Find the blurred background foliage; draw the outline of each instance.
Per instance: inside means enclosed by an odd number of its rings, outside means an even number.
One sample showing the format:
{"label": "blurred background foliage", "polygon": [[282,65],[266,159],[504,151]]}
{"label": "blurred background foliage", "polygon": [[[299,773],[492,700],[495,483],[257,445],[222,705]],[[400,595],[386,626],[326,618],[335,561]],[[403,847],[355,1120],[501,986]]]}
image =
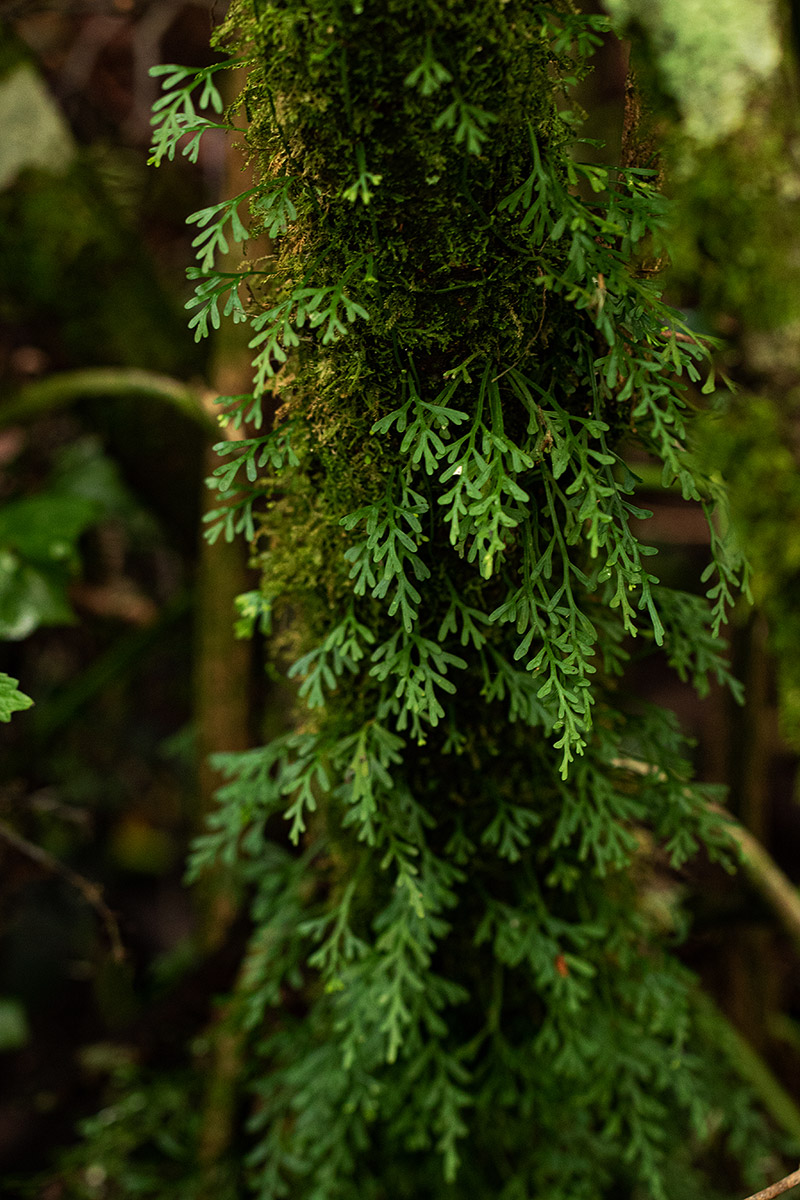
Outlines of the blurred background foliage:
{"label": "blurred background foliage", "polygon": [[[232,595],[248,588],[241,551],[224,546],[211,556],[199,542],[204,480],[215,424],[202,406],[220,371],[237,369],[238,346],[211,356],[186,333],[183,265],[191,257],[184,216],[220,196],[229,169],[229,148],[212,137],[195,167],[182,160],[157,172],[148,168],[149,109],[158,87],[146,73],[162,59],[201,65],[211,60],[212,3],[0,4],[0,668],[24,683],[36,706],[4,727],[0,770],[0,1187],[1,1194],[106,1195],[104,1170],[85,1158],[72,1168],[69,1157],[50,1185],[35,1178],[75,1138],[77,1119],[100,1110],[91,1134],[110,1147],[119,1124],[104,1104],[119,1083],[125,1129],[116,1162],[131,1158],[132,1143],[153,1141],[153,1156],[172,1158],[191,1098],[180,1080],[189,1040],[206,1027],[215,997],[229,985],[239,956],[236,932],[214,948],[208,897],[191,899],[180,882],[188,839],[201,822],[214,782],[198,770],[198,748],[246,745],[248,730],[232,726],[225,706],[225,676],[244,698],[234,706],[233,723],[247,713],[249,661],[231,635]],[[125,1187],[148,1195],[147,1151],[141,1164],[129,1163]],[[145,1098],[133,1085],[140,1073],[161,1072]]]}
{"label": "blurred background foliage", "polygon": [[[153,63],[205,64],[222,0],[29,3],[0,2],[0,550],[0,668],[19,680],[36,705],[2,728],[0,775],[0,1177],[3,1196],[73,1198],[240,1196],[230,1080],[236,1057],[217,1030],[248,932],[222,879],[187,893],[181,882],[184,856],[214,793],[208,751],[245,748],[288,707],[232,634],[233,597],[254,587],[238,547],[204,544],[199,533],[214,439],[208,394],[235,391],[247,360],[233,332],[197,347],[186,330],[184,266],[192,259],[185,215],[242,188],[235,149],[206,134],[197,166],[178,160],[156,172],[146,168]],[[668,294],[696,331],[721,338],[716,370],[725,383],[709,402],[701,435],[709,464],[728,478],[737,531],[752,560],[755,607],[739,609],[731,633],[736,671],[747,687],[743,708],[716,690],[701,702],[664,669],[637,680],[642,695],[673,708],[692,737],[699,776],[729,786],[729,806],[796,884],[800,881],[800,810],[797,793],[800,714],[800,123],[796,5],[608,0],[634,45],[609,38],[579,99],[590,114],[590,132],[630,157],[660,165],[674,211],[673,256],[664,276]],[[698,861],[679,877],[664,873],[648,881],[646,903],[678,937],[677,904],[689,895],[693,925],[682,952],[744,1039],[733,1048],[778,1126],[795,1136],[800,1125],[800,978],[797,948],[747,881]],[[651,542],[660,546],[663,576],[691,590],[708,553],[702,520],[641,465]]]}

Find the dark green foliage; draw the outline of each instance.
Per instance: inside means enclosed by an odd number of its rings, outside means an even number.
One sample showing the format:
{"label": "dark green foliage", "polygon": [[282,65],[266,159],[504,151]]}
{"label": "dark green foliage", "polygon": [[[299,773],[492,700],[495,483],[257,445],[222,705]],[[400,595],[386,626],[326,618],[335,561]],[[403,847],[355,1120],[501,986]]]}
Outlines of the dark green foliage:
{"label": "dark green foliage", "polygon": [[[733,398],[726,411],[704,429],[705,453],[714,455],[730,483],[733,501],[732,514],[742,541],[748,546],[753,568],[753,589],[755,600],[769,621],[771,647],[775,655],[783,734],[793,747],[800,745],[800,659],[800,614],[797,607],[798,583],[800,579],[800,490],[795,429],[798,417],[798,396],[794,386],[782,394],[744,392]],[[781,339],[764,337],[777,376],[781,369]]]}
{"label": "dark green foliage", "polygon": [[[172,1200],[198,1200],[209,1177],[197,1159],[196,1142],[200,1134],[202,1099],[198,1071],[176,1071],[155,1076],[129,1063],[112,1066],[107,1103],[102,1110],[78,1123],[83,1142],[63,1154],[59,1167],[58,1192],[66,1200],[95,1200],[99,1196],[114,1200],[125,1200],[129,1197],[168,1198]],[[236,1174],[232,1168],[214,1173],[214,1200],[233,1200],[237,1197]],[[30,1184],[21,1182],[13,1194],[23,1200],[39,1200],[43,1185],[41,1181]]]}
{"label": "dark green foliage", "polygon": [[[73,148],[65,130],[62,150],[50,166],[37,141],[44,135],[34,123],[28,130],[23,122],[10,140],[11,147],[29,137],[31,156],[18,178],[4,179],[0,192],[0,320],[7,338],[41,347],[55,366],[97,363],[142,364],[145,346],[148,367],[191,375],[202,361],[183,338],[179,309],[164,290],[136,234],[134,212],[113,183],[115,155],[108,147]],[[0,79],[5,88],[17,68],[33,73],[30,52],[4,20],[0,30]],[[153,177],[142,160],[130,172],[129,185],[142,208],[141,225],[149,230],[158,218],[149,189]]]}
{"label": "dark green foliage", "polygon": [[[611,1195],[702,1195],[707,1185],[690,1165],[731,1130],[731,1150],[758,1154],[757,1121],[693,1023],[695,981],[665,949],[644,900],[657,865],[678,867],[701,846],[723,856],[728,843],[706,788],[693,783],[674,721],[627,696],[621,681],[633,636],[702,688],[708,674],[730,680],[716,640],[744,566],[713,526],[707,601],[662,587],[642,535],[632,455],[643,448],[709,517],[723,500],[718,483],[700,470],[688,444],[692,382],[703,381],[705,352],[662,301],[653,273],[666,212],[650,171],[583,164],[577,115],[563,109],[571,86],[583,75],[603,21],[558,5],[480,0],[474,5],[316,0],[286,4],[235,0],[219,40],[249,64],[244,102],[257,181],[249,200],[256,225],[276,240],[268,260],[246,259],[239,275],[214,271],[213,248],[245,237],[235,201],[198,213],[195,324],[200,335],[226,314],[251,325],[255,392],[228,401],[252,436],[228,445],[215,481],[234,508],[212,515],[212,534],[250,536],[265,568],[262,598],[242,598],[241,632],[275,621],[278,661],[290,654],[304,707],[295,730],[260,749],[219,759],[228,781],[193,866],[236,861],[253,887],[255,930],[236,1005],[251,1046],[250,1185],[260,1200],[456,1196],[588,1200]],[[159,111],[180,113],[188,76],[175,76]],[[262,397],[274,391],[282,403],[274,431],[262,433]],[[173,152],[183,126],[157,136],[157,157]]]}
{"label": "dark green foliage", "polygon": [[[144,259],[134,237],[109,204],[93,169],[85,163],[77,162],[64,178],[30,170],[15,187],[0,193],[0,258],[4,287],[0,313],[8,330],[35,330],[37,338],[52,351],[57,361],[140,364],[143,346],[149,346],[148,366],[158,369],[173,365],[175,341],[181,334],[179,310],[164,297],[150,264]],[[187,373],[197,366],[187,343],[178,363]]]}
{"label": "dark green foliage", "polygon": [[123,484],[112,461],[103,455],[94,439],[85,439],[62,452],[48,487],[37,495],[19,497],[4,504],[0,513],[0,639],[21,640],[41,626],[73,623],[75,619],[68,589],[80,569],[80,539],[87,530],[110,518],[141,518],[134,501]]}

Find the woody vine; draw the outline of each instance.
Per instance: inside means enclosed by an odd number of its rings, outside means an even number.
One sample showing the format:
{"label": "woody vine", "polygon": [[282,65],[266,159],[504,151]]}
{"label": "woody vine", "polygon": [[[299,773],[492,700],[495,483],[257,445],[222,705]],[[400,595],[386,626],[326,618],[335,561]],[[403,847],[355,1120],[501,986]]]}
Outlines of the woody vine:
{"label": "woody vine", "polygon": [[[222,861],[251,886],[254,933],[229,1018],[247,1041],[242,1081],[256,1096],[249,1127],[248,1185],[260,1200],[469,1195],[488,1198],[706,1195],[701,1164],[715,1152],[753,1161],[760,1127],[745,1095],[696,1021],[697,982],[666,949],[638,894],[655,857],[677,868],[700,848],[724,858],[732,845],[706,787],[693,782],[675,719],[629,695],[623,679],[630,654],[660,653],[701,691],[711,677],[734,688],[718,635],[746,571],[726,536],[723,490],[693,459],[690,436],[698,391],[714,389],[707,351],[662,301],[657,271],[667,213],[652,166],[589,163],[571,99],[607,24],[566,4],[306,1],[234,0],[216,43],[230,58],[202,71],[162,66],[163,97],[156,103],[153,161],[196,150],[206,128],[237,128],[257,175],[254,188],[189,218],[198,226],[191,323],[200,338],[226,318],[250,326],[253,392],[220,399],[220,410],[245,436],[222,444],[209,537],[246,537],[264,573],[261,590],[239,598],[241,633],[265,632],[272,661],[299,685],[293,725],[262,748],[217,759],[227,781],[191,864],[193,876]],[[643,539],[648,514],[637,502],[635,460],[644,450],[708,517],[712,555],[698,595],[661,584],[655,551]],[[244,62],[248,81],[234,110],[223,113],[216,72]],[[217,271],[214,258],[234,241],[244,249],[240,271]],[[269,257],[248,256],[248,241],[260,232],[272,239]]]}

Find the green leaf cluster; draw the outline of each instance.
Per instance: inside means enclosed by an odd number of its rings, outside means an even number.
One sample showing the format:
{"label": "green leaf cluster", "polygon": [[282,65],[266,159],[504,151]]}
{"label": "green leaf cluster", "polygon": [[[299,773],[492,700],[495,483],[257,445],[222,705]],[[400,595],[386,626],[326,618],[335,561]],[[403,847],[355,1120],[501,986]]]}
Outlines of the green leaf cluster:
{"label": "green leaf cluster", "polygon": [[94,439],[83,439],[62,453],[46,486],[39,494],[9,500],[0,510],[0,639],[21,640],[42,626],[72,623],[75,619],[68,589],[81,568],[80,541],[86,531],[105,519],[142,517],[113,465]]}
{"label": "green leaf cluster", "polygon": [[33,703],[32,699],[17,689],[19,681],[0,671],[0,721],[8,722],[14,712],[27,710]]}

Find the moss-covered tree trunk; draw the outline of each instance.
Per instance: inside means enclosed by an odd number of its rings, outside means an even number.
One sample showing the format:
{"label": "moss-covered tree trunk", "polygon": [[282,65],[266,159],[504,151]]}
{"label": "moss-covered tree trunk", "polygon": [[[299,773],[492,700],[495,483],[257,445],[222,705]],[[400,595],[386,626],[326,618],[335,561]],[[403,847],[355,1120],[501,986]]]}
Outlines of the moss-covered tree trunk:
{"label": "moss-covered tree trunk", "polygon": [[[196,327],[218,319],[218,303],[252,327],[254,393],[233,400],[249,436],[226,445],[219,487],[237,498],[216,525],[251,538],[264,563],[263,595],[247,611],[272,631],[272,658],[301,682],[295,728],[263,748],[217,760],[229,779],[195,862],[233,861],[254,888],[255,930],[239,996],[240,1018],[251,1032],[250,1081],[258,1097],[250,1127],[249,1177],[259,1197],[339,1198],[705,1196],[699,1165],[728,1149],[751,1162],[759,1155],[760,1129],[716,1048],[694,1027],[695,982],[663,945],[682,922],[653,915],[654,872],[729,843],[718,814],[691,776],[673,719],[627,695],[622,679],[629,654],[661,651],[685,678],[728,677],[717,636],[741,566],[713,525],[708,600],[663,587],[642,530],[632,464],[644,449],[710,517],[721,496],[687,448],[692,386],[708,375],[703,346],[662,303],[656,274],[665,209],[647,169],[585,164],[568,93],[585,72],[602,23],[561,4],[483,0],[469,6],[386,0],[235,0],[219,40],[248,61],[248,141],[258,176],[249,207],[276,245],[268,261],[246,260],[239,279],[214,271],[213,241],[242,235],[234,202],[202,215]],[[211,75],[168,78],[156,158],[195,120],[180,93]],[[281,404],[273,431],[260,427],[269,392]]]}

